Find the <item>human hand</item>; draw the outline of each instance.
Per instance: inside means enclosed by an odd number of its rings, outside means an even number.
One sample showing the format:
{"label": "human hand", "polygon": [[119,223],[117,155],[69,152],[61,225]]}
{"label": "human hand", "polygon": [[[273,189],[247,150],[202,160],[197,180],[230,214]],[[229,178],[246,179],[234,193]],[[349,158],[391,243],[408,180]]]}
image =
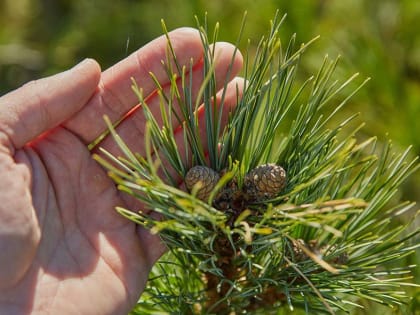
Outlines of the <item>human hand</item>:
{"label": "human hand", "polygon": [[[114,209],[118,206],[135,209],[138,202],[119,192],[102,167],[93,160],[87,146],[106,129],[102,116],[108,115],[112,121],[116,122],[138,103],[131,89],[131,76],[142,87],[151,108],[158,110],[158,96],[153,94],[154,84],[149,75],[152,71],[164,86],[169,84],[160,60],[165,60],[166,37],[160,37],[119,63],[102,73],[97,63],[88,59],[70,70],[45,79],[32,82],[0,98],[0,314],[125,314],[133,307],[144,288],[150,269],[164,249],[158,238],[120,216]],[[186,65],[193,59],[193,92],[196,96],[202,79],[203,65],[201,61],[203,50],[197,30],[182,28],[169,33],[179,62]],[[130,114],[116,129],[133,151],[144,153],[143,138],[145,119],[140,109]],[[233,46],[223,43],[217,43],[216,75],[222,85],[232,58]],[[236,85],[242,85],[242,79],[235,79],[229,84],[225,102],[227,107],[236,105]],[[112,153],[119,151],[112,139],[106,138],[99,144]],[[237,53],[231,75],[231,79],[239,71],[243,59]]]}

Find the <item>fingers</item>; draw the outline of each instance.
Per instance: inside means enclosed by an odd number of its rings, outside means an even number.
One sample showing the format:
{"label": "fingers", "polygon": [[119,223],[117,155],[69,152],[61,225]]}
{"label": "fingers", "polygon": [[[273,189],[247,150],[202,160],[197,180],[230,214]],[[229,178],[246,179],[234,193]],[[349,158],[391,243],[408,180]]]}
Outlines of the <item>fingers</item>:
{"label": "fingers", "polygon": [[[103,74],[98,91],[86,107],[65,125],[66,127],[75,133],[87,144],[96,139],[106,128],[102,117],[106,115],[115,123],[136,105],[138,104],[138,100],[131,88],[133,78],[142,89],[146,96],[153,92],[156,87],[150,75],[152,72],[156,77],[162,86],[166,85],[170,82],[161,61],[166,61],[167,51],[167,40],[165,36],[161,36],[146,45],[128,57],[107,70]],[[189,66],[191,60],[195,65],[199,63],[202,58],[203,53],[203,49],[199,33],[197,30],[190,28],[180,28],[169,33],[170,40],[178,61],[181,66]]]}
{"label": "fingers", "polygon": [[[234,79],[227,85],[223,101],[223,108],[221,120],[221,132],[228,121],[229,117],[237,103],[238,99],[241,99],[245,81],[243,78],[238,77]],[[198,135],[204,148],[208,148],[208,138],[203,105],[201,106],[198,113],[198,127],[199,125]],[[183,161],[187,160],[185,154],[186,143],[184,143],[184,137],[182,129],[178,129],[175,133],[175,140],[177,144],[178,150]],[[183,180],[171,167],[168,161],[162,156],[162,167],[166,168],[170,176],[177,182],[179,182]],[[220,105],[222,101],[223,90],[216,94],[216,104]]]}
{"label": "fingers", "polygon": [[58,125],[73,115],[83,107],[96,90],[100,76],[100,66],[93,60],[88,59],[69,70],[61,73],[41,80],[33,81],[14,91],[0,98],[0,144],[8,145],[10,149],[19,148],[35,138],[44,132]]}
{"label": "fingers", "polygon": [[[241,98],[245,82],[243,78],[236,77],[227,86],[225,91],[220,91],[216,96],[216,104],[221,105],[223,92],[225,92],[223,103],[223,110],[222,114],[221,125],[225,126],[229,119],[229,115],[237,104],[237,100]],[[165,175],[161,168],[165,168],[168,172],[169,176],[176,182],[181,183],[183,179],[180,176],[171,166],[168,160],[167,161],[160,151],[156,153],[161,159],[162,164],[158,172],[160,177],[164,179]],[[146,213],[150,213],[151,209],[147,208],[140,201],[128,194],[121,193],[121,197],[124,201],[127,209],[142,209],[142,212]],[[198,134],[204,148],[207,148],[208,142],[207,144],[206,123],[203,108],[203,106],[201,106],[198,113],[198,123],[199,127]],[[181,128],[178,128],[175,133],[174,137],[179,152],[182,159],[185,161],[185,149],[187,144],[184,141],[183,132]],[[140,154],[144,152],[144,147],[142,145]],[[138,141],[142,142],[143,139],[139,137]],[[156,253],[160,253],[159,249]]]}
{"label": "fingers", "polygon": [[[226,87],[223,103],[223,110],[222,114],[221,125],[225,126],[229,119],[229,115],[236,105],[239,98],[241,98],[244,86],[244,78],[234,78]],[[148,230],[140,226],[137,226],[137,232],[142,243],[150,245],[147,252],[147,261],[151,267],[167,249],[161,240],[158,235],[154,235]],[[198,124],[200,127],[198,132],[202,144],[205,149],[208,146],[206,130],[206,124],[204,115],[203,106],[200,106],[198,116],[199,120]],[[129,195],[122,194],[122,197],[129,209],[142,209],[142,213],[149,213],[152,211],[147,208],[139,201]],[[181,129],[177,129],[175,136],[175,140],[181,157],[185,162],[185,145],[183,133]],[[175,182],[180,182],[183,180],[170,165],[170,163],[161,156],[159,157],[163,158],[161,167],[166,169]],[[221,104],[222,100],[223,91],[219,91],[216,96],[216,104]],[[151,217],[159,217],[158,213],[151,213]],[[164,174],[160,168],[159,172],[162,178],[164,178]],[[140,146],[139,149],[144,154],[144,146]],[[138,142],[140,142],[141,138],[137,136]]]}
{"label": "fingers", "polygon": [[[220,89],[238,73],[242,65],[242,57],[238,54],[231,66],[231,63],[235,48],[231,44],[223,43],[217,43],[215,51],[215,72],[216,90]],[[143,140],[144,130],[146,122],[146,118],[141,107],[131,113],[117,128],[117,132],[133,151],[144,154],[144,145]],[[199,93],[199,90],[202,84],[203,78],[205,76],[203,67],[199,67],[191,73],[187,75],[185,81],[188,82],[192,79],[191,96],[194,104]],[[155,93],[146,101],[153,115],[159,123],[161,123],[160,102],[159,96]],[[116,147],[115,142],[110,136],[99,145],[115,155],[119,155],[119,149]],[[179,124],[176,115],[172,115],[172,124],[175,130]],[[174,111],[181,116],[181,110],[178,104],[174,104]],[[164,89],[164,93],[169,96],[171,87],[169,86]],[[181,82],[178,82],[178,88],[181,94],[182,92]]]}

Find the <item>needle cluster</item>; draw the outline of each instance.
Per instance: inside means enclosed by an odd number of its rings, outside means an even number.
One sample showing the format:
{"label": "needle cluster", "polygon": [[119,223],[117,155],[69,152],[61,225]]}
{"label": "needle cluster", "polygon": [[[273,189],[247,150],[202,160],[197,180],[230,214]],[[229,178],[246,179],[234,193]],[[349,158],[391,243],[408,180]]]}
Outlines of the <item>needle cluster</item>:
{"label": "needle cluster", "polygon": [[[404,286],[412,285],[410,271],[413,267],[398,264],[403,258],[413,253],[416,247],[409,244],[419,232],[393,223],[396,217],[413,210],[413,203],[399,201],[396,194],[398,188],[407,177],[419,168],[417,160],[410,157],[409,149],[401,153],[394,151],[390,142],[383,144],[375,138],[359,141],[357,133],[362,126],[355,123],[357,114],[337,123],[336,115],[365,81],[348,91],[358,75],[342,82],[332,79],[338,61],[326,58],[315,75],[300,84],[296,80],[299,62],[310,43],[296,47],[294,36],[284,48],[278,32],[283,20],[276,15],[267,36],[262,38],[252,59],[247,53],[244,74],[247,83],[225,129],[220,124],[223,102],[217,111],[213,57],[206,23],[199,25],[205,52],[205,72],[199,100],[190,99],[191,82],[185,79],[186,68],[179,66],[168,42],[168,59],[164,64],[171,82],[171,95],[165,95],[162,87],[156,82],[157,91],[161,96],[161,124],[151,113],[139,87],[133,85],[149,123],[145,139],[147,155],[143,156],[131,151],[110,124],[110,130],[125,156],[115,157],[105,151],[97,160],[105,166],[121,190],[137,198],[148,208],[161,215],[159,219],[135,209],[117,209],[122,215],[161,236],[170,250],[153,269],[147,288],[133,314],[278,314],[282,308],[288,311],[299,309],[311,314],[348,312],[355,307],[362,307],[361,300],[369,300],[393,307],[407,301]],[[209,150],[207,157],[198,135],[197,106],[204,102]],[[183,126],[186,151],[182,159],[175,141],[171,117],[176,114]],[[220,195],[230,188],[229,199],[238,191],[246,202],[237,207],[233,201],[223,208]],[[268,170],[277,176],[287,173],[287,180],[277,182],[261,175]],[[171,176],[174,172],[184,178],[188,189],[179,188]],[[216,41],[218,30],[216,25],[211,41]],[[181,114],[174,112],[174,106],[181,106]]]}

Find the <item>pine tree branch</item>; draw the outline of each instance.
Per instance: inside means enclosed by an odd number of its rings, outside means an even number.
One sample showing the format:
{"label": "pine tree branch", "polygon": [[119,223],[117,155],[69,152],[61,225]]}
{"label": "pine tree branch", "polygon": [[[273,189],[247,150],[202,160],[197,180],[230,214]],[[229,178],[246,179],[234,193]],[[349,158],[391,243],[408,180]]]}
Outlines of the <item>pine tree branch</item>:
{"label": "pine tree branch", "polygon": [[[226,127],[221,127],[221,115],[224,104],[224,95],[219,109],[215,106],[216,86],[214,71],[214,51],[210,47],[207,22],[199,26],[205,54],[203,83],[197,99],[191,99],[192,79],[186,79],[187,68],[179,66],[168,36],[168,57],[164,64],[171,85],[169,94],[155,81],[161,104],[159,117],[153,117],[138,85],[133,85],[148,122],[145,136],[146,152],[144,157],[130,151],[108,120],[109,131],[124,154],[116,158],[106,151],[95,157],[108,171],[120,189],[141,201],[145,208],[160,214],[162,219],[156,220],[149,213],[117,208],[118,213],[158,234],[169,248],[169,252],[154,268],[146,290],[133,314],[150,314],[169,313],[196,314],[273,313],[283,307],[291,310],[301,308],[308,312],[326,313],[347,312],[352,307],[362,307],[357,299],[365,299],[386,305],[400,305],[407,297],[399,288],[410,284],[412,266],[402,266],[397,263],[417,249],[408,242],[418,237],[419,229],[409,233],[409,225],[394,225],[393,220],[413,209],[414,203],[399,201],[396,195],[399,186],[420,167],[417,158],[411,158],[409,149],[401,153],[396,152],[389,143],[383,144],[374,138],[359,143],[356,136],[362,125],[355,125],[356,114],[336,123],[337,115],[367,80],[363,81],[350,91],[351,86],[357,79],[357,74],[341,83],[333,78],[338,61],[325,58],[317,73],[299,85],[296,78],[303,53],[313,41],[296,48],[294,36],[284,51],[279,37],[279,29],[284,19],[277,14],[272,22],[271,30],[258,44],[255,57],[245,56],[245,87]],[[274,195],[250,196],[249,181],[266,180],[271,183],[269,175],[249,177],[261,165],[282,165],[287,175],[285,185]],[[211,168],[220,178],[204,201],[198,198],[204,182],[200,181],[187,192],[180,189],[170,173],[185,178],[190,168],[196,165]],[[197,109],[203,100],[209,147],[209,166],[198,132]],[[183,125],[186,160],[182,159],[173,135],[173,119]],[[216,24],[211,41],[216,41],[219,30]],[[222,83],[227,86],[228,75]]]}

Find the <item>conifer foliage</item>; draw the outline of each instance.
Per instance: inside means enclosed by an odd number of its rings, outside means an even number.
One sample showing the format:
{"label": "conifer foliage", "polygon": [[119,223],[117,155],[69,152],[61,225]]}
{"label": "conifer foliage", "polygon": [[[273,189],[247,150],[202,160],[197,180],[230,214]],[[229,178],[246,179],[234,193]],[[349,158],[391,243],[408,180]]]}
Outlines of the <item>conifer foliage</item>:
{"label": "conifer foliage", "polygon": [[[397,263],[416,249],[409,243],[419,232],[393,223],[393,219],[413,209],[413,203],[397,201],[396,192],[403,181],[420,167],[417,160],[410,157],[409,149],[401,153],[395,151],[390,143],[383,144],[374,138],[360,141],[357,133],[361,126],[355,123],[357,114],[337,123],[337,114],[365,81],[349,91],[358,75],[340,83],[332,77],[338,61],[325,58],[317,73],[299,85],[296,79],[300,59],[311,42],[296,47],[294,36],[284,47],[278,33],[284,19],[277,14],[273,20],[268,34],[261,39],[253,58],[246,54],[244,74],[246,84],[225,128],[219,125],[224,102],[217,111],[213,54],[210,43],[217,40],[218,24],[210,40],[206,22],[198,23],[204,48],[205,71],[199,99],[191,99],[191,80],[186,80],[187,69],[178,65],[169,40],[167,60],[163,64],[171,81],[170,95],[166,94],[157,81],[156,88],[161,98],[161,110],[159,119],[153,116],[138,86],[134,83],[134,88],[148,121],[145,141],[147,148],[145,157],[132,152],[109,123],[110,130],[125,156],[117,157],[105,151],[95,158],[106,167],[120,189],[138,199],[148,208],[159,214],[159,219],[135,209],[116,209],[125,217],[160,235],[170,251],[153,268],[146,290],[132,314],[279,314],[280,310],[290,311],[300,309],[307,313],[341,313],[360,306],[360,298],[391,306],[407,302],[404,287],[410,285],[412,267]],[[208,152],[203,147],[198,134],[197,106],[203,102],[207,128]],[[181,155],[173,135],[172,117],[182,122],[186,151]],[[176,173],[184,178],[185,186],[180,188],[170,174]],[[182,112],[173,110],[178,105]]]}

